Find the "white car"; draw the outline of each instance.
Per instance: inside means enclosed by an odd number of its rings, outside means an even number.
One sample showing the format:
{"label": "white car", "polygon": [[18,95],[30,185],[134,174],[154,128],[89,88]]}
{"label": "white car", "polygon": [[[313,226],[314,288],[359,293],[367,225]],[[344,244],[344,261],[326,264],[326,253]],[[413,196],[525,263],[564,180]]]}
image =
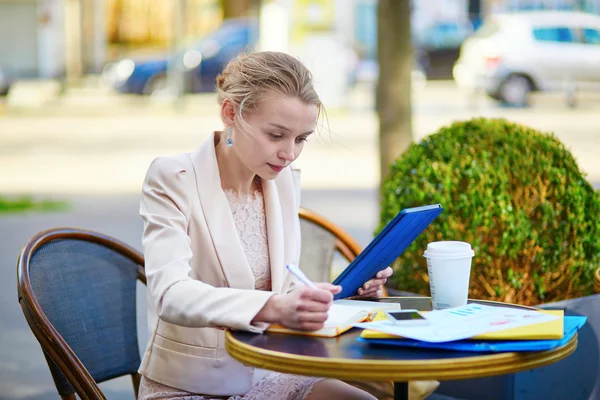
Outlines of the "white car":
{"label": "white car", "polygon": [[575,92],[582,90],[600,91],[600,16],[581,12],[535,11],[493,15],[486,19],[480,29],[462,44],[459,58],[453,67],[453,76],[459,87],[477,91],[484,91],[491,97],[513,106],[524,106],[528,104],[529,93],[533,91],[565,91],[569,106],[575,105]]}

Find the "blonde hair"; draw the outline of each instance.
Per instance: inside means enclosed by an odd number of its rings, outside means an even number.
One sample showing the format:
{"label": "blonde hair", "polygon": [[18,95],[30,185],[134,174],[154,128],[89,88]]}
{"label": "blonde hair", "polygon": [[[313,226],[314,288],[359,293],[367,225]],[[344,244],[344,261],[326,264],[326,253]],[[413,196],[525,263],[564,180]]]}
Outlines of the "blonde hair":
{"label": "blonde hair", "polygon": [[220,104],[226,99],[235,104],[237,117],[243,122],[243,114],[255,108],[267,92],[273,92],[287,97],[296,98],[307,104],[317,105],[320,115],[323,107],[318,95],[314,89],[311,72],[296,58],[285,53],[269,51],[249,53],[241,54],[229,62],[221,74],[217,77],[216,84],[218,99]]}

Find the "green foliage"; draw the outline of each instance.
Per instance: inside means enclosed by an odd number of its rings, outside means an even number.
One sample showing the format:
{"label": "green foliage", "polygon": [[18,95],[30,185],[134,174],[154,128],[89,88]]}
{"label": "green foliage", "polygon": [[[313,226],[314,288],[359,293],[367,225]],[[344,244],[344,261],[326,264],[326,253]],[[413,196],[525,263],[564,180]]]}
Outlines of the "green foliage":
{"label": "green foliage", "polygon": [[7,213],[13,213],[31,211],[61,211],[67,209],[66,203],[62,202],[45,200],[38,201],[29,196],[24,196],[16,198],[6,198],[0,196],[0,214]]}
{"label": "green foliage", "polygon": [[379,232],[402,208],[439,203],[446,209],[417,239],[394,264],[393,284],[399,288],[425,294],[429,293],[426,263],[422,255],[428,242],[439,240],[459,240],[471,243],[475,251],[471,274],[470,296],[474,298],[500,300],[529,305],[592,294],[593,272],[600,264],[600,196],[587,181],[570,152],[554,136],[502,120],[475,119],[445,127],[419,143],[415,143],[391,166],[391,170],[382,187],[382,200]]}

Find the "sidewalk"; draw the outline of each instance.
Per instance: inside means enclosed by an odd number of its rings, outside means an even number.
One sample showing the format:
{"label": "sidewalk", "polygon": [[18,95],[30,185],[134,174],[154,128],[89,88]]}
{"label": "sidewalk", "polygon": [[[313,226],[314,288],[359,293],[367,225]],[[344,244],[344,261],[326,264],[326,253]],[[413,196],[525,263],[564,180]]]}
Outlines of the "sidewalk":
{"label": "sidewalk", "polygon": [[[107,89],[93,86],[72,87],[51,104],[41,107],[6,107],[4,116],[0,116],[0,185],[3,193],[138,193],[148,166],[154,157],[192,151],[214,130],[222,128],[215,94],[186,95],[178,106],[138,96],[124,96]],[[571,150],[591,182],[600,182],[600,165],[596,161],[600,148],[600,138],[596,125],[598,108],[596,103],[584,104],[573,111],[560,104],[548,103],[527,109],[503,109],[484,99],[474,108],[467,105],[473,102],[459,92],[452,81],[428,82],[423,91],[415,94],[413,121],[414,141],[418,141],[427,135],[456,120],[465,120],[476,116],[501,117],[545,131],[554,131],[559,139]],[[349,93],[349,107],[345,109],[328,109],[320,133],[310,139],[296,165],[302,169],[302,180],[304,188],[359,189],[375,189],[379,184],[378,118],[373,108],[373,95],[366,87]]]}

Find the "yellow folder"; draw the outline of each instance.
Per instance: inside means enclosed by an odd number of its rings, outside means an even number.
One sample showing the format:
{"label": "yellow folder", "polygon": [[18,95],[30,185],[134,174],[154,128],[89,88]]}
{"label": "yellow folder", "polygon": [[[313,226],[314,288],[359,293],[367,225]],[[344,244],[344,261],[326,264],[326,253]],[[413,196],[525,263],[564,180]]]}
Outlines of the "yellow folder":
{"label": "yellow folder", "polygon": [[[475,336],[468,340],[533,340],[562,339],[564,332],[564,310],[538,310],[541,312],[560,317],[559,319],[525,326],[487,333]],[[366,329],[361,332],[361,337],[371,339],[389,339],[400,338],[402,337],[394,335]],[[374,319],[374,321],[387,319],[384,313],[379,312]]]}

